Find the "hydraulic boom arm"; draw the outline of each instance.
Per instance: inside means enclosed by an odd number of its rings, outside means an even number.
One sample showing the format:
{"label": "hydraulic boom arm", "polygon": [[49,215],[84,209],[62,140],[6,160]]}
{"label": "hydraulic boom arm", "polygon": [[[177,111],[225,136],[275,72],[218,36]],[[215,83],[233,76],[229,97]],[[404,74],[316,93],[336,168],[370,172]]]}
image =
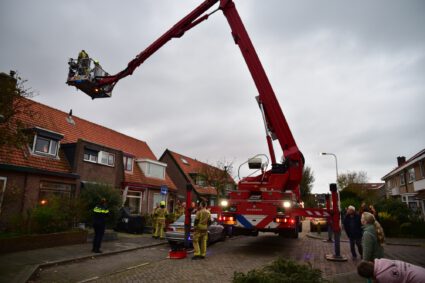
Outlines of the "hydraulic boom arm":
{"label": "hydraulic boom arm", "polygon": [[[298,190],[301,179],[304,162],[303,157],[297,146],[290,129],[280,107],[271,85],[259,59],[258,56],[232,0],[206,0],[187,15],[133,59],[123,71],[111,76],[103,76],[95,79],[96,88],[107,87],[111,91],[115,84],[121,79],[129,75],[147,59],[169,41],[173,38],[179,38],[188,30],[205,20],[213,13],[218,10],[222,10],[230,26],[233,38],[235,42],[239,47],[247,65],[259,93],[257,100],[263,115],[264,122],[266,130],[266,137],[273,168],[272,172],[284,173],[289,172],[283,189],[288,190]],[[272,141],[277,139],[282,149],[285,160],[284,164],[277,164]],[[210,13],[201,15],[219,1],[219,8]],[[87,93],[86,89],[80,88],[81,89]],[[77,84],[71,84],[77,86]]]}

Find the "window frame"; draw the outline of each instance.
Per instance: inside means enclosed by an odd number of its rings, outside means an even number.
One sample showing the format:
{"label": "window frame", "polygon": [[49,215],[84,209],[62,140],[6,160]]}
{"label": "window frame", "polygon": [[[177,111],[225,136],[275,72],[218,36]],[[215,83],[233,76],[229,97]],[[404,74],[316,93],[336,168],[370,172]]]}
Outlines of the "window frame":
{"label": "window frame", "polygon": [[405,173],[403,172],[402,171],[399,175],[400,181],[400,185],[404,185],[406,184]]}
{"label": "window frame", "polygon": [[[138,199],[139,201],[138,207],[137,209],[137,213],[132,213],[130,209],[130,213],[134,215],[135,214],[139,215],[142,213],[142,209],[144,197],[144,192],[142,191],[137,191],[131,190],[129,189],[127,193],[124,205],[128,203],[129,205],[130,203],[130,199]],[[139,194],[138,196],[130,194],[131,193],[135,193]],[[130,208],[130,205],[127,206]]]}
{"label": "window frame", "polygon": [[115,153],[112,153],[107,151],[97,150],[85,147],[84,148],[83,157],[83,161],[89,162],[91,163],[98,164],[111,167],[115,167],[115,159],[116,161]]}
{"label": "window frame", "polygon": [[416,179],[415,173],[415,169],[416,168],[412,167],[408,169],[408,181],[409,183],[413,183]]}
{"label": "window frame", "polygon": [[[51,138],[38,133],[37,132],[34,136],[32,147],[31,149],[33,154],[41,156],[46,156],[53,157],[57,158],[58,156],[60,145],[60,141],[56,139]],[[37,150],[37,145],[41,145],[37,142],[42,140],[46,141],[48,147],[47,152],[39,150]]]}
{"label": "window frame", "polygon": [[[124,171],[129,172],[133,172],[134,162],[134,158],[132,156],[124,155],[123,158],[123,163]],[[130,167],[132,168],[128,169],[128,166],[129,164],[131,165]],[[131,160],[130,164],[129,162]]]}
{"label": "window frame", "polygon": [[[85,161],[98,164],[98,159],[99,151],[92,150],[87,148],[84,148],[83,159]],[[93,159],[90,157],[94,157],[95,160],[91,160]],[[88,157],[88,159],[86,159],[86,154]],[[95,153],[97,154],[94,154]]]}
{"label": "window frame", "polygon": [[[48,181],[41,181],[39,184],[38,199],[39,203],[42,199],[47,199],[52,196],[58,196],[61,198],[65,199],[69,199],[69,200],[73,198],[75,193],[75,185],[73,184]],[[48,186],[51,185],[51,187]]]}
{"label": "window frame", "polygon": [[0,181],[4,182],[3,183],[3,185],[4,186],[0,187],[1,196],[0,197],[0,212],[2,211],[2,207],[5,193],[6,189],[7,181],[7,177],[0,176]]}
{"label": "window frame", "polygon": [[[137,162],[139,167],[143,173],[146,177],[153,178],[161,180],[165,180],[166,178],[166,172],[167,164],[149,159],[139,159],[135,161]],[[152,173],[155,172],[151,169],[151,165],[162,169],[161,172],[161,176],[159,176]]]}

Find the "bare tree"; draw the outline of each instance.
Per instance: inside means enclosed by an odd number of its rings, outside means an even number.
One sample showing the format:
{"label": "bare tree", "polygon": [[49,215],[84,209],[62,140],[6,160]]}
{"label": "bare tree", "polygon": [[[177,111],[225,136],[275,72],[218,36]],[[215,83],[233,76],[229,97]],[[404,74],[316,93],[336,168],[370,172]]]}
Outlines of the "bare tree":
{"label": "bare tree", "polygon": [[367,173],[364,171],[358,171],[360,172],[352,171],[348,171],[348,172],[344,174],[340,174],[338,177],[338,185],[342,190],[348,187],[352,184],[358,184],[367,183],[368,181]]}
{"label": "bare tree", "polygon": [[19,148],[28,143],[31,135],[27,130],[28,127],[25,121],[30,121],[36,115],[29,106],[30,102],[27,98],[34,96],[34,92],[32,90],[25,87],[26,80],[24,80],[13,71],[11,71],[9,75],[0,72],[0,147],[5,145]]}
{"label": "bare tree", "polygon": [[224,196],[226,193],[226,188],[234,186],[234,182],[231,176],[232,176],[233,166],[233,162],[222,161],[218,161],[216,165],[204,164],[200,169],[199,173],[205,181],[206,185],[211,186],[216,188],[217,190],[218,197]]}

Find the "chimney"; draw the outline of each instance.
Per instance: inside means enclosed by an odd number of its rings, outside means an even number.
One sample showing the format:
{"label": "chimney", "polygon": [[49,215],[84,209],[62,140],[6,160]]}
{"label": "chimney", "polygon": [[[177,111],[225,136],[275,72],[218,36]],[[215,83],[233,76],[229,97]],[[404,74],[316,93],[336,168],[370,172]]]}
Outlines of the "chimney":
{"label": "chimney", "polygon": [[403,165],[406,161],[406,160],[405,156],[398,156],[397,158],[397,162],[398,166],[399,166]]}

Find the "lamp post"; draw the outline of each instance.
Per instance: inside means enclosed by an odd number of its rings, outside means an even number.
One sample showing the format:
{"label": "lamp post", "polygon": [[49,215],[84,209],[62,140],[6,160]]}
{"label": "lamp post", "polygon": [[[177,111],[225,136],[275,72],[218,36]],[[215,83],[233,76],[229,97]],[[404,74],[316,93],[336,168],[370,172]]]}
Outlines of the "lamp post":
{"label": "lamp post", "polygon": [[[337,157],[335,154],[331,153],[322,152],[321,155],[330,155],[335,158],[336,170],[336,184],[330,184],[330,189],[333,193],[332,196],[333,210],[332,223],[332,228],[334,236],[334,246],[335,254],[325,255],[326,259],[332,261],[345,261],[348,259],[340,255],[340,239],[341,231],[340,220],[341,222],[340,215],[340,206],[339,195],[337,187],[338,179],[338,168]],[[329,240],[331,237],[331,226],[328,224],[328,230]],[[335,207],[335,202],[337,204]]]}

